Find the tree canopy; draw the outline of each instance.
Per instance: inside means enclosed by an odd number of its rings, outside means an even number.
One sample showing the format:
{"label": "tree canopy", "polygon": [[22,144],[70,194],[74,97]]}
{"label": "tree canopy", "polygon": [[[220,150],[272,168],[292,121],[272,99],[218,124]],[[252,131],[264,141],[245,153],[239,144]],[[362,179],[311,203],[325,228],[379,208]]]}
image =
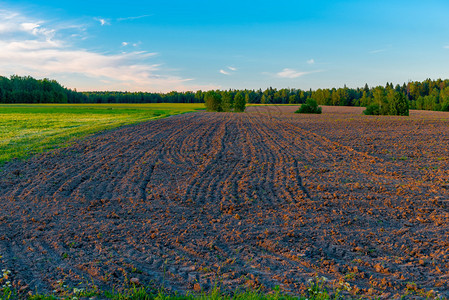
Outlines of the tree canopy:
{"label": "tree canopy", "polygon": [[433,110],[449,111],[449,79],[444,80],[440,79],[436,80],[427,79],[421,82],[416,81],[394,86],[391,82],[383,86],[370,87],[366,84],[360,88],[350,88],[346,87],[312,90],[290,89],[277,89],[270,87],[264,90],[234,90],[196,91],[161,93],[107,91],[79,92],[64,87],[54,80],[46,79],[35,79],[29,76],[22,77],[15,75],[8,78],[0,76],[0,103],[205,103],[208,109],[219,111],[244,111],[244,104],[303,104],[309,99],[314,99],[318,105],[372,106],[377,106],[378,114],[405,114],[410,109]]}

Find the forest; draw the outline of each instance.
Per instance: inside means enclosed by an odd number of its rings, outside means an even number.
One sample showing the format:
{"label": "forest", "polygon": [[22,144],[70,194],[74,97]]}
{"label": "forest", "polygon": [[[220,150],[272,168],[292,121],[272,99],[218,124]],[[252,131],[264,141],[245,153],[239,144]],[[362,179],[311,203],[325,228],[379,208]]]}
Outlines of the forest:
{"label": "forest", "polygon": [[[368,83],[359,88],[349,88],[345,86],[340,88],[309,90],[293,89],[278,89],[270,87],[264,90],[218,90],[213,92],[233,103],[236,96],[239,98],[244,97],[245,102],[251,104],[300,104],[305,103],[307,99],[313,99],[320,105],[347,106],[360,106],[367,107],[371,105],[377,105],[381,109],[390,105],[399,94],[404,96],[410,109],[445,111],[449,111],[449,79],[444,80],[440,79],[435,80],[427,79],[421,82],[413,81],[400,85],[387,82],[385,86],[368,87]],[[64,87],[55,80],[46,79],[36,79],[29,76],[20,76],[14,75],[9,78],[0,76],[0,103],[204,103],[207,99],[208,91],[159,93],[137,92],[122,92],[106,91],[80,92]]]}

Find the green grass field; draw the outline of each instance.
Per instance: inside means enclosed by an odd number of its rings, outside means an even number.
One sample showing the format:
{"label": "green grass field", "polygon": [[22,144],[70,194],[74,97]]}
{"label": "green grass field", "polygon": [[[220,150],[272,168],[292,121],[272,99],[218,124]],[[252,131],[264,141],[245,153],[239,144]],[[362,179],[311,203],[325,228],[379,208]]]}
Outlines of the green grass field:
{"label": "green grass field", "polygon": [[204,109],[204,104],[181,104],[161,103],[159,104],[13,104],[0,104],[0,164],[15,158],[23,159],[35,154],[59,147],[66,144],[75,139],[104,130],[135,123],[167,117],[173,115]]}

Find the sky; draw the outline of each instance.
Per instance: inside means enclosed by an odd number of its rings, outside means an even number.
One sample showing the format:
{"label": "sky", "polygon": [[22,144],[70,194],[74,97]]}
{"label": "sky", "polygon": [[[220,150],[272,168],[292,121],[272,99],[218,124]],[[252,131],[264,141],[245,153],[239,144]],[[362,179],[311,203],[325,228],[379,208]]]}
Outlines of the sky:
{"label": "sky", "polygon": [[297,88],[302,90],[348,86],[355,87],[385,85],[388,81],[397,84],[428,79],[449,78],[449,1],[382,0],[350,1],[265,1],[232,0],[150,1],[97,1],[93,0],[63,1],[58,0],[38,1],[20,0],[6,1],[0,0],[0,76],[16,75],[55,79],[66,87],[83,91],[138,91],[159,92],[219,89]]}

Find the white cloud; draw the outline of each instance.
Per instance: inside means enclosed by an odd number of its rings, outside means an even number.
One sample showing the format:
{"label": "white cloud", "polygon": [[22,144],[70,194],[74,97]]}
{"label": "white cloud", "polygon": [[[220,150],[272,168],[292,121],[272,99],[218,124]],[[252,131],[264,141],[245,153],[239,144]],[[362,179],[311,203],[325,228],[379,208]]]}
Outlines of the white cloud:
{"label": "white cloud", "polygon": [[65,78],[64,84],[79,90],[102,90],[157,91],[188,90],[216,88],[214,85],[198,86],[191,84],[192,79],[168,74],[164,72],[161,65],[149,62],[158,54],[144,51],[136,51],[128,53],[110,54],[100,53],[85,49],[72,47],[73,41],[66,39],[73,36],[72,32],[66,34],[66,38],[61,38],[57,30],[53,28],[47,28],[47,21],[36,21],[20,14],[0,10],[0,70],[4,76],[15,74],[22,75],[29,75],[39,78],[48,77],[56,79]]}
{"label": "white cloud", "polygon": [[21,27],[24,31],[28,31],[34,33],[32,34],[36,34],[37,32],[37,28],[41,27],[40,26],[39,24],[33,23],[23,23],[22,22]]}
{"label": "white cloud", "polygon": [[19,17],[19,14],[11,11],[0,9],[0,18],[4,19],[5,20],[13,19],[17,17],[18,15]]}
{"label": "white cloud", "polygon": [[[221,68],[219,72],[222,74],[227,75],[231,75],[234,74],[226,70],[222,69]],[[229,70],[233,72],[234,72],[238,69],[236,68],[231,66],[227,66],[229,67],[225,67]]]}
{"label": "white cloud", "polygon": [[442,48],[449,49],[449,45],[447,45]]}
{"label": "white cloud", "polygon": [[126,46],[130,43],[127,42],[122,42],[122,46]]}
{"label": "white cloud", "polygon": [[315,62],[315,61],[312,57],[312,59],[307,60],[307,64],[314,64]]}
{"label": "white cloud", "polygon": [[110,24],[109,20],[102,18],[95,18],[95,21],[96,19],[99,23],[100,21],[101,26],[110,25]]}
{"label": "white cloud", "polygon": [[295,70],[287,68],[284,68],[280,73],[279,71],[276,75],[279,77],[284,78],[289,78],[291,79],[303,76],[312,72],[299,72]]}
{"label": "white cloud", "polygon": [[11,21],[18,17],[18,14],[4,10],[0,10],[0,20],[2,20],[2,22],[0,22],[0,34],[3,34],[12,32],[17,30],[16,24],[12,23]]}

